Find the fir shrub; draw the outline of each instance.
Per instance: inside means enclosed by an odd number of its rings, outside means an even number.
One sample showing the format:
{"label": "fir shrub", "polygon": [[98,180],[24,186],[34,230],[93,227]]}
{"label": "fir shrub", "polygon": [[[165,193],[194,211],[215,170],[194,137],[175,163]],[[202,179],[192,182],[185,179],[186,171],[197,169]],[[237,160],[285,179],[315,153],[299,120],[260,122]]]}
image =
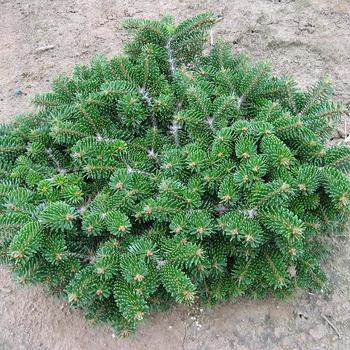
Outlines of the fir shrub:
{"label": "fir shrub", "polygon": [[122,54],[111,59],[96,57],[89,66],[76,66],[71,78],[59,77],[52,83],[52,91],[35,97],[36,111],[0,128],[1,178],[0,190],[1,206],[0,227],[1,255],[22,282],[40,282],[64,294],[72,305],[84,308],[90,319],[108,321],[123,335],[129,334],[148,313],[178,303],[190,304],[199,302],[211,304],[240,296],[263,297],[268,293],[284,297],[297,288],[321,288],[326,280],[320,264],[325,251],[324,235],[343,230],[347,222],[350,206],[350,188],[347,173],[350,169],[350,150],[346,145],[326,146],[337,120],[345,108],[329,99],[332,91],[329,79],[321,80],[306,91],[300,91],[292,79],[272,76],[270,65],[265,62],[255,64],[243,56],[232,55],[228,44],[219,42],[203,54],[208,29],[217,21],[213,14],[201,14],[176,25],[170,16],[158,21],[130,19],[124,25],[134,35]]}

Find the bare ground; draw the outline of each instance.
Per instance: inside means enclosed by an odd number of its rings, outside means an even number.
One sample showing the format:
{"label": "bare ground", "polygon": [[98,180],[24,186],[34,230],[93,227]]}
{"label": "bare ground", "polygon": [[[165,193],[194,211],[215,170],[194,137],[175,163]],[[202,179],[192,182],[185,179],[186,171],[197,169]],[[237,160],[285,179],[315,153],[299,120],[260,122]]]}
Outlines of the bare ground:
{"label": "bare ground", "polygon": [[[49,81],[58,74],[68,74],[74,65],[87,62],[97,52],[111,56],[119,52],[126,37],[121,28],[121,19],[132,16],[156,18],[163,14],[171,14],[180,19],[196,13],[212,10],[224,18],[214,29],[214,38],[222,37],[231,42],[235,51],[248,53],[257,59],[266,58],[273,62],[277,74],[294,75],[303,88],[327,73],[333,79],[336,97],[350,106],[350,0],[233,0],[229,1],[201,0],[146,1],[106,0],[0,0],[0,121],[7,122],[15,115],[30,110],[29,95],[49,89]],[[111,328],[104,325],[93,325],[85,321],[80,310],[70,310],[65,302],[37,287],[20,286],[12,281],[6,267],[0,265],[0,350],[81,350],[128,349],[169,350],[251,349],[256,350],[302,349],[307,350],[332,349],[343,350],[350,349],[350,247],[347,237],[339,237],[334,242],[335,250],[326,267],[330,281],[330,289],[317,294],[302,292],[286,302],[273,300],[255,301],[240,300],[234,304],[222,304],[211,310],[178,308],[170,313],[152,315],[133,338],[126,340],[116,339]],[[342,125],[336,137],[345,138],[350,128],[349,123]]]}

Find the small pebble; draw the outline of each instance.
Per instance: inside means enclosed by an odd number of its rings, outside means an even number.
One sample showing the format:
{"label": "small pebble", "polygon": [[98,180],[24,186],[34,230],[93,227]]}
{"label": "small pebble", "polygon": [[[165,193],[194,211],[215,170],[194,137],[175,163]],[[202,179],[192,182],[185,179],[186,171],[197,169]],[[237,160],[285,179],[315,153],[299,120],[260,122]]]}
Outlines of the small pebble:
{"label": "small pebble", "polygon": [[35,50],[36,53],[41,53],[46,51],[51,50],[55,48],[55,45],[48,45],[46,46],[40,47]]}

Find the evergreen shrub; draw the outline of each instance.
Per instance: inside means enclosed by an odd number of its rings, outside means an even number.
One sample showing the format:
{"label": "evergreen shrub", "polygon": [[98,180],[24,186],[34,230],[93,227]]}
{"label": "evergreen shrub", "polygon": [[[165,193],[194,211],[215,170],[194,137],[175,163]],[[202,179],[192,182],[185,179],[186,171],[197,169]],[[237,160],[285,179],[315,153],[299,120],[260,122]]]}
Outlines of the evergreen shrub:
{"label": "evergreen shrub", "polygon": [[339,117],[345,111],[342,105],[331,100],[332,87],[328,79],[321,80],[305,91],[300,90],[291,78],[273,76],[268,62],[253,63],[244,55],[232,55],[229,45],[221,41],[211,47],[205,47],[208,31],[217,20],[213,14],[205,13],[186,20],[177,25],[170,16],[159,21],[132,19],[125,22],[125,28],[134,35],[121,55],[108,59],[99,55],[88,65],[77,66],[70,77],[58,77],[52,84],[52,91],[34,97],[36,110],[0,128],[0,228],[1,256],[21,282],[43,283],[58,293],[63,293],[73,306],[85,308],[87,318],[110,322],[122,335],[130,334],[148,313],[178,303],[190,304],[197,302],[212,304],[244,295],[260,298],[270,294],[284,297],[297,288],[321,288],[326,276],[320,267],[325,251],[324,236],[343,230],[348,220],[350,205],[350,188],[347,173],[350,169],[350,149],[344,145],[326,146]]}

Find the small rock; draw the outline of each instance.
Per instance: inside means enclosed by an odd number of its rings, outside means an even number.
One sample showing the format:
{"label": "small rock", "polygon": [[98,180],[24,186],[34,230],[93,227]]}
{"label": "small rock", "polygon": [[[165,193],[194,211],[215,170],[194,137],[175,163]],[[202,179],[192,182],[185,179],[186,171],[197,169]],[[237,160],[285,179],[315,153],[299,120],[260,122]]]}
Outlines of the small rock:
{"label": "small rock", "polygon": [[35,50],[36,53],[41,53],[46,51],[51,50],[55,48],[55,45],[48,45],[46,46],[40,47]]}

